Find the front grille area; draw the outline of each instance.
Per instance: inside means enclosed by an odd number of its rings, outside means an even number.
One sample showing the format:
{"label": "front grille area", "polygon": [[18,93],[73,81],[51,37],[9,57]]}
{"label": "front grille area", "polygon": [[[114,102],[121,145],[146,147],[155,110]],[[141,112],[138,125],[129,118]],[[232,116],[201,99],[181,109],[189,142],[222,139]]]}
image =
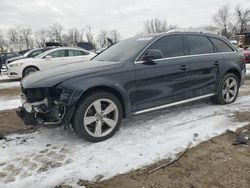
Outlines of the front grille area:
{"label": "front grille area", "polygon": [[45,97],[49,96],[49,92],[47,88],[33,88],[31,89],[23,89],[23,92],[26,98],[27,102],[35,102],[43,100]]}
{"label": "front grille area", "polygon": [[27,102],[37,102],[43,100],[44,98],[48,98],[52,99],[57,100],[59,99],[62,91],[61,89],[51,88],[39,88],[23,89],[22,87],[22,93],[25,95]]}

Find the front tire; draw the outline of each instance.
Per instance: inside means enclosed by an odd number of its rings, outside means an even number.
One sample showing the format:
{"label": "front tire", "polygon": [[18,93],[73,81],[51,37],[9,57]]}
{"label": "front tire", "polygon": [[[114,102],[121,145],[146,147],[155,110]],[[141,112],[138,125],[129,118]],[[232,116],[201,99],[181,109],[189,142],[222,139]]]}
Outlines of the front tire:
{"label": "front tire", "polygon": [[235,74],[229,73],[225,75],[220,85],[220,87],[218,93],[215,97],[212,98],[215,103],[223,105],[233,103],[236,99],[238,95],[239,89],[239,85],[240,85],[238,77]]}
{"label": "front tire", "polygon": [[39,71],[40,70],[36,67],[34,66],[29,66],[27,67],[23,70],[22,78],[23,77],[24,78],[25,77],[32,73],[37,72],[35,71]]}
{"label": "front tire", "polygon": [[81,101],[77,108],[74,116],[73,123],[74,128],[77,135],[86,140],[92,142],[99,142],[107,139],[114,135],[120,126],[122,114],[122,107],[120,102],[118,98],[112,94],[107,92],[95,92],[97,93],[92,93],[88,95]]}

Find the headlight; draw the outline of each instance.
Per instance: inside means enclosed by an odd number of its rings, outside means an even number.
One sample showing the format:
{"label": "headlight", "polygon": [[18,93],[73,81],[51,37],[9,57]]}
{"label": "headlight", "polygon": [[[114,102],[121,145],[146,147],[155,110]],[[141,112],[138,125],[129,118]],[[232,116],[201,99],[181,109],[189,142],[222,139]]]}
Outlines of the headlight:
{"label": "headlight", "polygon": [[16,63],[14,64],[10,64],[7,66],[12,67],[17,67],[23,65],[23,63]]}

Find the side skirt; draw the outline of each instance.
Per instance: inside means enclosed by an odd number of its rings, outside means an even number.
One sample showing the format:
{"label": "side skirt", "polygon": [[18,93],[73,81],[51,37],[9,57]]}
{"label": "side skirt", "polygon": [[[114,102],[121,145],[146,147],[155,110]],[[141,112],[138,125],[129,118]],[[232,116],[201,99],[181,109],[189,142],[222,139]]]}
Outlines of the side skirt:
{"label": "side skirt", "polygon": [[187,103],[198,100],[214,96],[215,95],[217,94],[215,93],[211,93],[213,94],[209,94],[201,96],[188,99],[172,103],[159,106],[155,107],[142,110],[138,111],[134,113],[135,115],[144,113],[153,111],[166,108],[179,105]]}

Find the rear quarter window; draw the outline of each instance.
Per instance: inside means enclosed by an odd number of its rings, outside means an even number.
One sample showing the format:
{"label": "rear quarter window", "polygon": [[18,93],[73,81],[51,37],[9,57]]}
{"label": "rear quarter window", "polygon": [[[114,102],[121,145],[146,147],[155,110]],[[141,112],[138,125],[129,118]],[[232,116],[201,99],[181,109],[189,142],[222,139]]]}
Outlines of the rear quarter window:
{"label": "rear quarter window", "polygon": [[189,55],[204,54],[214,53],[214,48],[212,44],[207,37],[199,35],[186,35],[187,42],[189,49]]}
{"label": "rear quarter window", "polygon": [[233,52],[234,50],[227,44],[223,41],[219,39],[212,37],[210,37],[210,39],[214,45],[216,49],[217,52]]}

